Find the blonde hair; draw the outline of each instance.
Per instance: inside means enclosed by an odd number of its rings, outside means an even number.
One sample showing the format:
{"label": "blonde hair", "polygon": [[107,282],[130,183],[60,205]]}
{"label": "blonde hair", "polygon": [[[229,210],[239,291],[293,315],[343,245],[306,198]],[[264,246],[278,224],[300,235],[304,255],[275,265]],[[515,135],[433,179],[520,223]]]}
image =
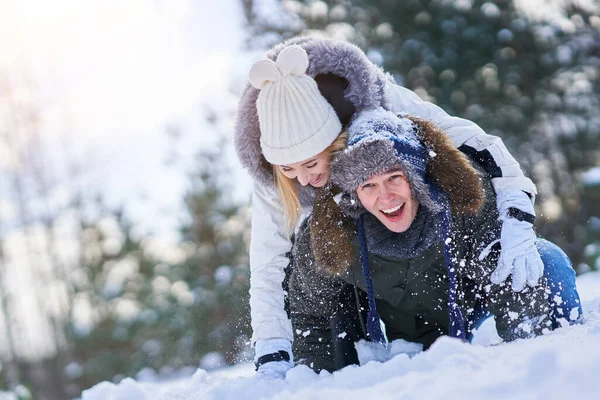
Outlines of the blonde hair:
{"label": "blonde hair", "polygon": [[[296,179],[291,179],[285,176],[278,166],[272,165],[275,183],[283,209],[286,226],[285,230],[289,238],[292,234],[301,216],[301,206]],[[336,154],[344,150],[347,146],[349,135],[345,129],[336,138],[323,152],[329,153],[329,161]]]}

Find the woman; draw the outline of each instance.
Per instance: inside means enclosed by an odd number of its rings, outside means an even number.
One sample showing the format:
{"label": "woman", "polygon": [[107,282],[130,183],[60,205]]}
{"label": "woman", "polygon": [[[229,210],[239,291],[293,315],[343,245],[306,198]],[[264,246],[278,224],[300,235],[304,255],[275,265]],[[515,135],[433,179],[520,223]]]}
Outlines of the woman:
{"label": "woman", "polygon": [[[528,258],[540,259],[534,244],[535,235],[532,230],[533,208],[531,202],[535,195],[535,186],[522,172],[499,139],[485,134],[477,125],[465,120],[449,116],[433,104],[421,101],[415,94],[394,84],[392,79],[369,61],[361,50],[347,42],[306,38],[296,38],[277,46],[267,54],[267,59],[254,68],[252,83],[242,95],[237,116],[235,144],[238,157],[254,178],[251,243],[250,250],[252,339],[260,372],[280,376],[291,366],[291,344],[293,337],[292,325],[284,306],[284,271],[289,262],[288,254],[291,248],[290,233],[296,225],[301,209],[310,212],[315,195],[311,182],[317,186],[325,184],[327,176],[310,175],[316,166],[303,163],[324,151],[339,134],[355,112],[381,107],[430,119],[443,127],[460,149],[482,163],[490,174],[502,208],[513,204],[527,216],[527,224],[514,217],[505,217],[502,228],[503,248],[501,257],[506,260],[495,281],[500,283],[512,272],[518,290],[526,285],[535,286],[541,273],[540,262],[525,263]],[[274,165],[291,167],[286,172],[297,173],[307,186],[291,187],[293,201],[283,208],[273,181]],[[296,98],[268,88],[283,87],[281,77],[285,77],[284,81],[301,77],[305,85],[298,93],[311,93],[292,107],[285,107],[282,98]],[[305,51],[310,61],[297,59],[292,55],[301,53],[292,49],[286,62],[285,51],[298,47]],[[319,94],[309,82],[318,84]],[[294,66],[297,60],[303,67]]]}
{"label": "woman", "polygon": [[[308,297],[322,282],[322,270],[367,293],[368,313],[364,334],[356,333],[351,322],[340,330],[351,341],[365,337],[373,341],[385,341],[379,322],[380,318],[384,321],[388,340],[402,339],[422,344],[426,350],[440,335],[449,335],[468,340],[473,330],[490,314],[494,315],[499,335],[506,341],[535,336],[560,326],[562,322],[575,322],[582,313],[570,262],[561,250],[550,242],[539,240],[538,245],[546,266],[541,284],[520,292],[514,291],[509,284],[491,285],[491,275],[498,262],[499,253],[496,245],[501,228],[489,179],[477,171],[462,153],[453,148],[447,136],[432,124],[423,120],[397,116],[381,109],[361,113],[350,126],[350,143],[347,150],[336,155],[332,164],[330,180],[345,192],[339,205],[347,216],[357,217],[357,227],[347,220],[340,224],[330,224],[331,216],[336,214],[337,205],[328,199],[325,191],[319,194],[313,210],[314,214],[300,228],[294,250],[293,286],[290,293],[293,309],[298,310],[299,331],[310,333],[296,337],[297,356],[314,369],[334,370],[343,367],[334,357],[337,333],[327,321],[327,316],[339,314],[344,307],[359,316],[351,298],[342,305],[334,284],[329,290],[319,289],[319,296]],[[352,248],[360,248],[360,255],[353,254]]]}

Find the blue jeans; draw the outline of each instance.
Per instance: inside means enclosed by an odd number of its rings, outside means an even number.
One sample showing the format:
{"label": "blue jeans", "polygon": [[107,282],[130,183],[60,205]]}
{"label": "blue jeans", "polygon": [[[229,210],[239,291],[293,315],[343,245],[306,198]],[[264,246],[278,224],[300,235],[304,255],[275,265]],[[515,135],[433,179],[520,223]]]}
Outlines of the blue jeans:
{"label": "blue jeans", "polygon": [[[544,239],[538,239],[537,243],[537,247],[544,265],[544,276],[547,281],[550,292],[548,298],[550,309],[551,326],[553,330],[559,327],[573,324],[580,320],[583,314],[581,303],[577,290],[575,272],[572,267],[571,261],[561,248],[551,242]],[[491,315],[486,309],[475,310],[473,317],[476,321],[473,328],[476,329]],[[472,340],[472,334],[469,334],[467,339]]]}

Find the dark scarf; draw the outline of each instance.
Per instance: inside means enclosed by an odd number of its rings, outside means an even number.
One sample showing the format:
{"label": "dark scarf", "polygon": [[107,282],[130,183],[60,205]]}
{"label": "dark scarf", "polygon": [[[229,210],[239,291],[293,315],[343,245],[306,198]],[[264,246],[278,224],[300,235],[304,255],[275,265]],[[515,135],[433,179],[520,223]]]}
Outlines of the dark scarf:
{"label": "dark scarf", "polygon": [[365,213],[364,218],[364,226],[367,246],[369,253],[401,259],[407,259],[416,257],[432,245],[442,241],[441,222],[441,213],[433,213],[423,206],[419,206],[417,213],[410,227],[407,231],[400,233],[396,233],[389,230],[374,216],[369,213]]}

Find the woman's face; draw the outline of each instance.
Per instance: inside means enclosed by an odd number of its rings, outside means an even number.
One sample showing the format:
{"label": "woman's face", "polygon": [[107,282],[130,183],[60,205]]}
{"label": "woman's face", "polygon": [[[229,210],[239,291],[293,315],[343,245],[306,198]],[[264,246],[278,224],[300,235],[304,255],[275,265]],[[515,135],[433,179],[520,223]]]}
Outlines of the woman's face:
{"label": "woman's face", "polygon": [[419,205],[418,201],[413,198],[409,183],[401,169],[397,168],[384,174],[373,176],[358,187],[357,194],[362,204],[368,211],[374,215],[390,230],[397,233],[404,232],[409,228],[416,216]]}
{"label": "woman's face", "polygon": [[278,167],[287,178],[292,179],[297,179],[302,186],[310,185],[314,187],[322,187],[327,183],[329,176],[329,164],[330,158],[327,151],[324,151],[309,159],[292,164],[280,165]]}

